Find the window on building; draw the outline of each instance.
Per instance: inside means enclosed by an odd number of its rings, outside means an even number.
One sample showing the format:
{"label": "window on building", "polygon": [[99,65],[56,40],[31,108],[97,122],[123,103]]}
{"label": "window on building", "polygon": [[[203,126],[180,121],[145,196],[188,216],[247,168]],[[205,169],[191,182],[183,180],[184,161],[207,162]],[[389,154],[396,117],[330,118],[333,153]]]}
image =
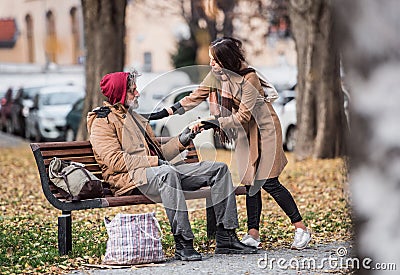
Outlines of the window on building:
{"label": "window on building", "polygon": [[80,41],[80,36],[81,38],[79,19],[78,13],[78,9],[76,7],[72,7],[70,11],[71,24],[72,44],[73,49],[72,50],[73,62],[76,63],[80,63],[81,58]]}
{"label": "window on building", "polygon": [[55,19],[54,15],[52,11],[48,11],[46,14],[46,28],[47,32],[46,43],[46,54],[47,62],[51,62],[56,63],[57,59],[57,55],[58,47],[57,42],[58,44],[56,33],[55,23]]}
{"label": "window on building", "polygon": [[0,18],[0,48],[12,48],[14,47],[17,40],[19,34],[15,18]]}
{"label": "window on building", "polygon": [[152,70],[152,53],[150,52],[144,52],[144,60],[143,71],[146,72],[151,72]]}
{"label": "window on building", "polygon": [[28,58],[28,62],[30,63],[34,63],[35,59],[34,50],[34,39],[33,22],[32,18],[30,14],[27,14],[25,17],[26,29],[27,42]]}

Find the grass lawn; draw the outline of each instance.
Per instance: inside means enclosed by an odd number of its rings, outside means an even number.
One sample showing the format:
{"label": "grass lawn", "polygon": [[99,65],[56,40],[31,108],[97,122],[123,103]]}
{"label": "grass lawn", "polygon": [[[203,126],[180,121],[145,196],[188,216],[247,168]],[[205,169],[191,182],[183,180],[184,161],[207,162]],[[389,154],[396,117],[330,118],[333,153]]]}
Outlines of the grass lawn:
{"label": "grass lawn", "polygon": [[[26,274],[45,273],[64,273],[77,268],[86,263],[100,264],[106,248],[107,235],[103,221],[104,217],[112,217],[119,213],[156,212],[164,234],[163,245],[167,256],[173,256],[174,246],[172,234],[162,205],[144,205],[72,212],[73,226],[73,251],[67,256],[59,257],[57,246],[57,216],[61,213],[49,204],[42,193],[38,172],[31,150],[27,145],[16,148],[0,148],[0,274],[22,273]],[[307,160],[300,162],[295,162],[292,155],[288,152],[289,163],[280,178],[281,183],[289,189],[297,203],[305,222],[313,230],[313,240],[311,244],[350,240],[352,236],[350,211],[346,200],[347,172],[343,159],[319,160]],[[260,228],[264,248],[290,247],[294,232],[289,220],[271,197],[263,191],[263,209]],[[188,202],[192,227],[195,235],[195,246],[202,252],[212,252],[215,245],[207,242],[204,200]],[[238,180],[235,165],[235,156],[231,151],[219,150],[217,152],[204,150],[200,153],[202,159],[223,161],[229,164],[236,184]],[[246,211],[244,195],[237,198],[240,227],[237,232],[240,237],[246,232]]]}

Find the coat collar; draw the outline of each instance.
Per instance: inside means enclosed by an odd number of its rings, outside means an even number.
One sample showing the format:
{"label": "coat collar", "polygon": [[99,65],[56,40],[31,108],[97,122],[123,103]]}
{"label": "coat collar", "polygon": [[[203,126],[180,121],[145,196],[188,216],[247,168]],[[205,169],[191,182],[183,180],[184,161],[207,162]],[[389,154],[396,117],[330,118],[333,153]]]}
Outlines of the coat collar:
{"label": "coat collar", "polygon": [[117,103],[113,105],[108,102],[109,101],[104,101],[103,104],[103,106],[108,107],[111,109],[112,113],[113,113],[117,116],[121,118],[125,118],[126,116],[127,110],[121,103]]}
{"label": "coat collar", "polygon": [[137,120],[144,125],[145,125],[149,122],[148,119],[147,119],[135,111],[135,110],[132,109],[127,111]]}

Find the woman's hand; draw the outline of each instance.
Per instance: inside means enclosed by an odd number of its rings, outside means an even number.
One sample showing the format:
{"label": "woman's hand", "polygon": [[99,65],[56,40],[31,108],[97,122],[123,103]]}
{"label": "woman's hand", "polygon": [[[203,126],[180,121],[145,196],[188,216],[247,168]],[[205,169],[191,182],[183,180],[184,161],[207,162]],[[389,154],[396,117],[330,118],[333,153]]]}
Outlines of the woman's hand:
{"label": "woman's hand", "polygon": [[196,134],[201,132],[203,130],[202,128],[203,124],[199,122],[200,123],[197,123],[189,127],[192,131],[196,133]]}
{"label": "woman's hand", "polygon": [[200,125],[201,129],[207,130],[209,129],[220,128],[220,125],[218,119],[213,119],[209,120],[202,120],[201,122],[202,126],[201,127]]}
{"label": "woman's hand", "polygon": [[167,109],[163,108],[165,109],[160,110],[160,111],[147,114],[141,114],[141,115],[149,120],[157,120],[161,119],[170,115],[167,110]]}
{"label": "woman's hand", "polygon": [[179,101],[177,102],[173,105],[171,107],[167,108],[167,111],[170,115],[175,114],[177,113],[181,115],[185,113],[185,111],[183,107],[182,106]]}
{"label": "woman's hand", "polygon": [[170,107],[164,108],[161,110],[157,112],[150,113],[144,114],[140,114],[149,120],[158,120],[169,116],[177,113],[181,115],[185,113],[185,111],[181,104],[178,102],[175,103],[175,104]]}

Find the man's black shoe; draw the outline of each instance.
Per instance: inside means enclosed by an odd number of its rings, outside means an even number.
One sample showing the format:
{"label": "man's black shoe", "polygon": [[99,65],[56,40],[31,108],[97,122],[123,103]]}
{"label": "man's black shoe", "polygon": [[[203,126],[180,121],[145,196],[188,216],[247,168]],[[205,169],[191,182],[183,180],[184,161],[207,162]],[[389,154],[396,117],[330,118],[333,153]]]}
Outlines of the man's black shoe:
{"label": "man's black shoe", "polygon": [[193,240],[186,240],[180,235],[174,235],[174,239],[176,244],[175,258],[179,260],[186,261],[198,261],[202,260],[202,258],[201,254],[196,251],[193,246]]}
{"label": "man's black shoe", "polygon": [[258,252],[257,248],[250,246],[247,245],[240,242],[235,232],[235,230],[231,230],[218,228],[217,232],[216,233],[216,246],[215,253],[218,254],[254,254],[258,253]]}

